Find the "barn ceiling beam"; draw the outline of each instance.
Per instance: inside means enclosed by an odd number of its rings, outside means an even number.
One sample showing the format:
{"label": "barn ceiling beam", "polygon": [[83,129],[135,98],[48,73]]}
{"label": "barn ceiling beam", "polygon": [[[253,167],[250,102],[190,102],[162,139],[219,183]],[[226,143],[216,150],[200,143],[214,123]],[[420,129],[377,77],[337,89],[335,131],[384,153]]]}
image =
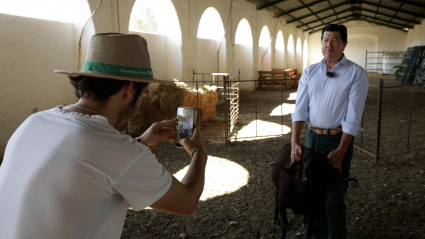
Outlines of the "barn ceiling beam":
{"label": "barn ceiling beam", "polygon": [[421,24],[421,22],[413,21],[412,20],[400,17],[398,17],[391,15],[379,12],[380,11],[374,11],[367,9],[362,9],[362,11],[371,12],[369,13],[374,13],[384,16],[392,18],[403,21],[405,21],[417,24]]}
{"label": "barn ceiling beam", "polygon": [[[307,31],[316,29],[318,27],[322,28],[322,26],[324,26],[328,24],[335,23],[335,22],[343,20],[349,18],[351,20],[355,19],[355,18],[359,19],[360,18],[360,14],[356,13],[355,13],[348,15],[339,19],[334,19],[330,21],[327,22],[327,23],[319,25],[313,27],[309,27],[305,30],[303,31]],[[346,22],[348,21],[344,21],[344,23]],[[341,22],[340,24],[342,24]]]}
{"label": "barn ceiling beam", "polygon": [[365,15],[362,14],[361,16],[365,18],[368,18],[374,20],[378,20],[383,22],[385,22],[381,24],[387,25],[390,24],[398,26],[400,26],[400,28],[403,28],[407,26],[405,24],[401,24],[393,22],[389,22],[385,20],[379,19],[374,19],[373,17]]}
{"label": "barn ceiling beam", "polygon": [[[379,11],[379,7],[378,6],[375,12],[374,18],[377,18],[377,15]],[[383,0],[379,0],[378,4],[381,5],[381,1]]]}
{"label": "barn ceiling beam", "polygon": [[303,27],[303,26],[311,24],[322,20],[326,19],[330,17],[337,16],[335,15],[340,14],[350,11],[354,10],[351,8],[349,8],[340,12],[338,12],[334,14],[333,14],[320,18],[317,19],[303,24],[298,26],[297,25],[297,29],[299,27]]}
{"label": "barn ceiling beam", "polygon": [[[322,19],[313,11],[309,8],[311,7],[307,7],[308,10],[315,15],[318,20],[318,21],[322,21],[322,23],[323,23]],[[305,6],[306,5],[302,0],[298,0]],[[306,23],[303,23],[300,21],[302,24],[302,25],[306,25]],[[328,0],[326,1],[330,2]]]}
{"label": "barn ceiling beam", "polygon": [[311,3],[304,5],[300,7],[295,8],[288,11],[283,11],[279,14],[273,17],[278,17],[289,14],[296,11],[304,9],[307,7],[313,6],[314,5],[318,3],[324,2],[327,0],[317,0],[319,1],[315,1]]}
{"label": "barn ceiling beam", "polygon": [[[395,12],[398,12],[406,14],[411,15],[418,17],[424,18],[424,15],[422,14],[415,13],[408,11],[403,10],[401,9],[390,7],[380,4],[378,4],[366,1],[361,1],[361,3],[366,4],[377,7],[386,9],[391,10]],[[405,1],[402,1],[402,3],[405,3]]]}
{"label": "barn ceiling beam", "polygon": [[[361,20],[371,23],[375,23],[375,24],[391,28],[405,32],[407,32],[401,28],[389,25],[375,21],[374,22],[373,17],[368,16],[359,14],[354,14],[356,15],[349,15],[340,19],[340,20],[344,19],[349,18],[348,20],[343,23],[355,20]],[[313,28],[311,29],[317,29],[310,32],[308,33],[311,34],[312,34],[319,31],[322,31],[322,29],[325,25],[330,24],[339,20],[335,19],[325,24],[323,24],[316,26]],[[372,19],[372,20],[368,20],[368,18]],[[308,31],[309,29],[305,30],[303,31]],[[393,24],[395,23],[390,23]],[[360,15],[360,19],[359,18]]]}
{"label": "barn ceiling beam", "polygon": [[[330,24],[334,22],[338,21],[336,18],[335,20],[328,22],[327,23],[323,25],[319,25],[315,27],[313,27],[317,30],[310,31],[309,34],[312,34],[316,32],[322,31],[323,27],[324,26],[328,24]],[[346,17],[340,18],[339,21],[341,21],[341,23],[339,24],[343,24],[353,20],[351,18],[353,16],[348,16]],[[350,18],[348,19],[344,21],[341,20],[347,19],[345,18]],[[307,31],[309,30],[304,30]]]}
{"label": "barn ceiling beam", "polygon": [[319,13],[327,11],[337,7],[345,5],[350,3],[353,1],[346,1],[328,8],[323,9],[315,12],[315,14],[311,13],[313,14],[309,14],[296,18],[295,18],[289,21],[287,21],[287,24],[297,21],[300,21],[301,19],[309,17]]}
{"label": "barn ceiling beam", "polygon": [[417,2],[408,1],[404,0],[394,0],[392,1],[406,4],[422,8],[425,8],[425,4]]}
{"label": "barn ceiling beam", "polygon": [[260,5],[261,6],[257,6],[257,10],[260,10],[271,6],[275,6],[273,5],[286,1],[284,0],[278,0],[270,2]]}
{"label": "barn ceiling beam", "polygon": [[[370,2],[358,0],[349,0],[339,4],[317,11],[314,13],[304,15],[300,17],[295,18],[291,20],[287,21],[288,24],[296,21],[300,21],[302,19],[313,16],[313,15],[333,9],[344,5],[351,4],[366,4],[374,6],[378,8],[388,9],[389,10],[396,11],[417,17],[424,18],[425,16],[423,15],[405,11],[401,11],[398,9],[384,6],[381,4],[370,3]],[[384,16],[390,16],[394,18],[399,20],[411,22],[417,24],[422,24],[419,22],[415,21],[411,21],[411,20],[399,17],[381,13],[377,11],[372,12],[377,13]],[[396,1],[398,0],[394,0],[392,1],[403,2],[407,4],[410,2],[404,2],[404,0]],[[362,11],[368,11],[370,12],[372,10],[367,10],[363,8],[362,7]],[[283,13],[278,16],[285,15],[285,13],[284,13]],[[419,6],[424,4],[418,4]]]}
{"label": "barn ceiling beam", "polygon": [[389,22],[393,22],[392,21],[394,17],[395,16],[396,16],[399,11],[400,11],[402,6],[403,6],[404,3],[401,3],[399,6],[398,10],[392,15],[394,16],[390,18]]}
{"label": "barn ceiling beam", "polygon": [[[329,21],[323,24],[318,25],[308,29],[304,30],[305,31],[313,30],[310,34],[314,33],[318,31],[321,31],[325,25],[326,26],[328,24],[334,23],[334,22],[338,21],[338,19],[334,19],[334,20]],[[352,19],[354,16],[354,15],[349,15],[339,19],[339,21],[346,19],[350,19],[348,20],[343,22],[345,23]],[[355,17],[356,16],[358,15],[355,15]]]}
{"label": "barn ceiling beam", "polygon": [[[363,11],[375,13],[375,12],[370,10],[362,9],[358,7],[354,7],[338,12],[335,14],[342,14],[349,11],[358,11],[363,10]],[[322,21],[330,17],[332,17],[336,15],[332,14],[325,17],[308,22],[298,26],[296,27],[298,28],[314,23],[320,21]],[[373,18],[373,17],[362,14],[358,14],[357,16],[361,16],[368,17],[374,19],[376,19],[380,21],[386,22],[388,21],[378,18]],[[403,27],[407,27],[412,28],[412,26],[409,26],[405,24],[400,24],[392,22],[390,22],[391,24],[398,25],[403,28]],[[388,17],[392,17],[391,15],[377,13]],[[313,28],[306,26],[309,28],[303,31],[306,31],[315,28],[314,26]],[[410,20],[404,19],[405,21],[409,21]],[[352,16],[351,14],[350,16]],[[338,20],[337,18],[336,20]]]}
{"label": "barn ceiling beam", "polygon": [[392,28],[400,31],[407,32],[401,28],[389,25],[388,25],[385,23],[380,23],[372,20],[362,19],[363,20],[367,22],[374,23],[378,25],[380,25],[386,27]]}
{"label": "barn ceiling beam", "polygon": [[328,3],[331,8],[332,6],[332,11],[333,11],[337,19],[339,19],[339,17],[336,12],[335,7],[333,7],[330,1],[331,0],[327,0]]}

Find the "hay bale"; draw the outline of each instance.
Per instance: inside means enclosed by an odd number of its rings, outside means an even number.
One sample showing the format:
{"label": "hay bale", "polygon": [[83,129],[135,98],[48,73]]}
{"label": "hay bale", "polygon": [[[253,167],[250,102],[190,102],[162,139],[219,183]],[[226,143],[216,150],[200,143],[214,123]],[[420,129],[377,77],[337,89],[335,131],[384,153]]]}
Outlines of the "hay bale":
{"label": "hay bale", "polygon": [[149,93],[142,96],[142,103],[139,109],[132,117],[129,123],[128,127],[130,134],[140,134],[146,130],[152,123],[161,121],[165,119],[172,119],[176,117],[177,109],[180,106],[197,108],[198,114],[198,121],[203,122],[216,117],[216,110],[215,105],[218,99],[216,86],[206,86],[199,87],[198,91],[194,87],[184,83],[177,81],[171,84],[158,84],[149,87]]}
{"label": "hay bale", "polygon": [[218,96],[216,90],[217,88],[214,86],[203,86],[201,89],[200,87],[197,94],[196,90],[193,92],[189,92],[184,96],[183,105],[185,107],[195,107],[198,111],[198,118],[200,122],[204,122],[210,119],[214,119],[216,116],[216,109],[215,105],[218,100]]}

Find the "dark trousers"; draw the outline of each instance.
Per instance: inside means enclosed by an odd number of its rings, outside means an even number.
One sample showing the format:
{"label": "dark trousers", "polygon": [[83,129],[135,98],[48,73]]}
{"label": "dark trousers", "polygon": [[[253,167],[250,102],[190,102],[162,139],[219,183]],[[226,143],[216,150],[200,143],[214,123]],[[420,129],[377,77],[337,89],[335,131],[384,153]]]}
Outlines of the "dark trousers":
{"label": "dark trousers", "polygon": [[[316,239],[328,238],[328,234],[333,239],[345,239],[347,235],[346,214],[346,206],[344,202],[344,196],[348,187],[348,182],[344,182],[342,183],[335,183],[331,184],[326,187],[326,195],[325,204],[318,218],[314,224],[313,238]],[[342,133],[335,135],[319,135],[315,133],[308,128],[306,140],[306,147],[318,150],[335,150],[339,145],[342,137]],[[341,165],[342,174],[342,178],[347,178],[349,177],[351,162],[353,155],[353,148],[354,136],[350,143]]]}

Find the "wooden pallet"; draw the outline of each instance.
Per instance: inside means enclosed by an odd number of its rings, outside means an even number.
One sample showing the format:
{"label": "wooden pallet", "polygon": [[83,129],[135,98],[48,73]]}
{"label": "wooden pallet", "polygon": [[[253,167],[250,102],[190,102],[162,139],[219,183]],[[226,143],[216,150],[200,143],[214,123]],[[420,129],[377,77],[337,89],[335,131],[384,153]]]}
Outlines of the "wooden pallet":
{"label": "wooden pallet", "polygon": [[297,69],[272,69],[272,71],[258,71],[259,73],[259,89],[264,90],[280,90],[281,87],[288,88],[297,86],[299,78],[297,75]]}

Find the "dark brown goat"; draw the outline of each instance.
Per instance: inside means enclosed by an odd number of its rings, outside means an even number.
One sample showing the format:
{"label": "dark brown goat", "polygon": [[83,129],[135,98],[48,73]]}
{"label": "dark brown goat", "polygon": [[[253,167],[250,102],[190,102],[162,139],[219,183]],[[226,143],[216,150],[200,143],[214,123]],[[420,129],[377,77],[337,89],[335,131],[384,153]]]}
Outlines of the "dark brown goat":
{"label": "dark brown goat", "polygon": [[318,212],[318,209],[323,207],[325,198],[324,191],[325,186],[332,181],[340,179],[340,171],[329,166],[327,156],[330,151],[316,151],[303,147],[303,156],[301,161],[296,164],[292,164],[290,159],[291,153],[291,145],[290,143],[283,146],[276,162],[271,162],[272,170],[272,178],[276,193],[275,199],[276,199],[274,218],[274,223],[281,223],[282,231],[282,239],[286,238],[286,231],[288,224],[286,209],[291,209],[294,214],[304,215],[304,223],[307,224],[307,238],[312,238],[314,220]]}

